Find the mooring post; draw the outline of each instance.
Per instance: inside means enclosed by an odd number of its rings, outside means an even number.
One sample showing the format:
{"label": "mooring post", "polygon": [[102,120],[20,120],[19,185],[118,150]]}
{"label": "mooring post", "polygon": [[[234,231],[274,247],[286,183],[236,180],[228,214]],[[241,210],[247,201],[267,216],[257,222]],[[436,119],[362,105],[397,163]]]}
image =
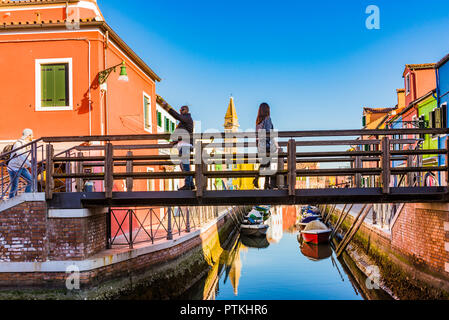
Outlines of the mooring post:
{"label": "mooring post", "polygon": [[288,193],[290,197],[294,197],[296,194],[296,142],[293,138],[288,141],[288,148],[287,146],[288,154]]}
{"label": "mooring post", "polygon": [[341,255],[347,246],[351,241],[357,232],[360,228],[373,205],[369,205],[371,206],[367,208],[363,214],[360,219],[354,221],[354,223],[352,227],[348,232],[347,236],[343,239],[341,243],[336,250],[337,258]]}
{"label": "mooring post", "polygon": [[[133,172],[133,161],[132,159],[128,159],[126,162],[126,173],[128,174],[132,174]],[[133,177],[127,177],[126,180],[126,184],[127,192],[132,192],[133,190]],[[130,158],[132,158],[133,154],[131,151],[128,151],[127,153],[127,157]]]}
{"label": "mooring post", "polygon": [[46,151],[46,158],[47,156],[46,163],[46,188],[45,192],[47,200],[51,200],[53,198],[54,178],[53,180],[54,168],[53,160],[54,156],[54,149],[53,145],[49,144],[47,144]]}
{"label": "mooring post", "polygon": [[384,194],[389,194],[390,192],[390,144],[389,139],[386,135],[382,140],[382,181],[383,187],[382,185],[382,190]]}
{"label": "mooring post", "polygon": [[168,211],[167,224],[168,224],[167,229],[167,240],[171,240],[173,239],[172,230],[172,208],[170,207],[168,207]]}

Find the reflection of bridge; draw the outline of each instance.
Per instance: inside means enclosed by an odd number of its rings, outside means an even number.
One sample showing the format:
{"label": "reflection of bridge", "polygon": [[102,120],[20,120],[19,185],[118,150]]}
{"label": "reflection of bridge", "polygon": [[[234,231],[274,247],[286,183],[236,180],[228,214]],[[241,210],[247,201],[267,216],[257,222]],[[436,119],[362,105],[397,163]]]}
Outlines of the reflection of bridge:
{"label": "reflection of bridge", "polygon": [[[16,156],[26,155],[31,162],[32,191],[45,191],[47,200],[52,208],[79,208],[97,206],[127,207],[132,206],[178,206],[255,204],[266,203],[274,204],[345,203],[437,202],[445,202],[449,199],[447,185],[436,187],[414,186],[418,176],[431,172],[448,172],[448,149],[426,150],[415,148],[418,140],[415,136],[421,134],[448,134],[449,129],[391,129],[387,130],[356,130],[277,132],[280,149],[278,153],[267,156],[256,153],[256,133],[222,133],[194,135],[194,153],[190,160],[194,167],[193,172],[162,172],[158,169],[142,172],[142,168],[160,168],[180,163],[171,155],[157,151],[171,149],[172,145],[160,141],[169,139],[169,134],[145,135],[80,137],[56,137],[42,138],[13,152]],[[217,170],[216,164],[260,163],[266,160],[279,164],[276,174],[279,188],[275,190],[211,190],[208,179],[246,178],[256,177],[260,171]],[[136,187],[139,181],[182,179],[189,175],[194,177],[197,189],[193,191],[148,191]],[[297,189],[297,178],[308,177],[329,177],[343,176],[350,177],[347,188]],[[422,165],[422,155],[445,155],[446,166],[429,167]],[[0,162],[2,199],[7,196],[10,185],[4,162]],[[331,165],[347,164],[345,168],[307,169],[298,169],[301,164],[316,163]],[[363,186],[362,177],[374,177],[375,186],[369,187]],[[114,183],[123,182],[123,191],[113,189]],[[86,187],[86,182],[95,182],[95,191]],[[394,185],[394,175],[401,181],[400,186]],[[227,154],[216,150],[234,150]],[[363,140],[364,137],[375,137],[371,140]]]}

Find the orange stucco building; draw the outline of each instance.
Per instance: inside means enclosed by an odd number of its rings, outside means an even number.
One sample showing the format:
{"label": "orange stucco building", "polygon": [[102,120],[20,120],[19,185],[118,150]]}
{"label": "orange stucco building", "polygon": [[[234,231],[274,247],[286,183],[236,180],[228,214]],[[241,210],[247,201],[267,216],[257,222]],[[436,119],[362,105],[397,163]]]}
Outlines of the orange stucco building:
{"label": "orange stucco building", "polygon": [[[156,98],[156,82],[160,81],[159,77],[107,24],[95,0],[35,0],[31,1],[0,1],[0,65],[4,76],[0,78],[0,101],[2,120],[0,128],[0,147],[18,139],[25,127],[33,129],[35,138],[46,136],[83,136],[157,133]],[[159,182],[136,181],[136,190],[159,189]],[[100,85],[99,76],[101,72],[113,66],[118,66],[109,76],[106,82]],[[128,81],[119,81],[122,62],[125,62]],[[136,168],[135,172],[158,171],[161,168]],[[120,181],[114,181],[114,190],[122,190],[125,184]],[[145,151],[153,154],[158,151]]]}
{"label": "orange stucco building", "polygon": [[[123,41],[106,23],[95,0],[69,0],[7,2],[0,2],[0,63],[4,76],[0,80],[0,103],[2,110],[2,126],[0,126],[0,142],[15,140],[25,127],[33,128],[36,137],[49,136],[123,134],[156,133],[156,82],[161,80]],[[126,65],[129,82],[118,81],[120,67],[107,78],[106,85],[100,86],[98,77],[100,72],[112,66],[120,64],[123,60]]]}

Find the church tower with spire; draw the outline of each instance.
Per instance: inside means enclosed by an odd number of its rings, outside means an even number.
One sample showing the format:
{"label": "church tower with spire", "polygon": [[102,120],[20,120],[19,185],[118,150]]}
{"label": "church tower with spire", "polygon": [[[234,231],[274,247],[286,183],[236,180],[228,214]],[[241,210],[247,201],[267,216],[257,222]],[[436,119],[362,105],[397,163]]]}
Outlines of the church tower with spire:
{"label": "church tower with spire", "polygon": [[227,112],[225,116],[225,121],[224,126],[225,132],[237,132],[239,127],[238,119],[236,111],[233,97],[231,95]]}

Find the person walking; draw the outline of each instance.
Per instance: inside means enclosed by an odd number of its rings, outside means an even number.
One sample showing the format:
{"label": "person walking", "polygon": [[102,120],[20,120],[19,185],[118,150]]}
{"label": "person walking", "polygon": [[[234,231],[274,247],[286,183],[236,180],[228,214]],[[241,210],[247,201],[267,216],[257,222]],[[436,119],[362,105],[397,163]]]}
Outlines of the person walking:
{"label": "person walking", "polygon": [[[270,131],[274,129],[273,123],[272,123],[270,115],[270,106],[266,103],[262,103],[259,107],[258,113],[256,121],[256,131],[258,136],[256,142],[259,154],[263,155],[262,162],[259,169],[259,175],[255,178],[253,182],[256,188],[259,189],[259,184],[260,172],[263,170],[271,170],[272,154],[277,152],[276,142],[271,137]],[[265,175],[265,180],[264,189],[272,189],[276,188],[276,175]],[[259,139],[259,135],[263,135],[263,134],[267,135],[265,139]]]}
{"label": "person walking", "polygon": [[[31,168],[31,163],[29,158],[29,154],[25,148],[11,154],[7,169],[10,177],[10,185],[9,200],[16,196],[19,180],[22,177],[26,182],[25,193],[31,193],[32,183],[31,185],[32,179],[31,174],[28,169]],[[22,136],[14,145],[12,150],[16,150],[29,143],[33,141],[33,131],[30,129],[24,129]]]}
{"label": "person walking", "polygon": [[[165,102],[162,105],[163,108],[179,122],[173,134],[173,135],[178,136],[178,141],[174,142],[175,145],[179,151],[179,155],[181,159],[181,170],[184,172],[191,172],[190,159],[190,155],[193,149],[193,134],[194,124],[188,106],[182,106],[179,113],[177,112]],[[195,186],[193,182],[193,177],[188,175],[185,179],[185,185],[178,190],[194,190]],[[189,139],[182,139],[182,137],[186,137],[187,134]]]}

